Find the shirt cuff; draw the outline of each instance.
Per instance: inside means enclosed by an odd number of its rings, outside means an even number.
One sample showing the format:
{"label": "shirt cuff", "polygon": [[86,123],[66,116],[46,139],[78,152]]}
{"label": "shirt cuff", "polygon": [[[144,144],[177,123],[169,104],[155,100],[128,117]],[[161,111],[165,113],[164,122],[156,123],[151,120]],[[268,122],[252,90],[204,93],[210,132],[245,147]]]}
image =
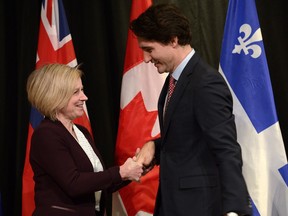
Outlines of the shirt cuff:
{"label": "shirt cuff", "polygon": [[225,215],[229,216],[240,216],[236,213],[234,212],[230,212]]}

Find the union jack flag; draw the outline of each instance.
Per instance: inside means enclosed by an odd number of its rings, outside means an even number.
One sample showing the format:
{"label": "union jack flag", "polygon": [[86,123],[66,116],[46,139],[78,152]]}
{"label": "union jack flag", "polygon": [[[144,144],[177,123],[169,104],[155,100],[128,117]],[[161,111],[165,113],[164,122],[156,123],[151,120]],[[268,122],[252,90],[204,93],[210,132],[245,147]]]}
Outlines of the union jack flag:
{"label": "union jack flag", "polygon": [[[41,17],[39,29],[38,47],[36,61],[36,68],[40,68],[43,64],[56,63],[66,64],[73,67],[77,65],[77,60],[75,54],[71,36],[68,25],[63,5],[62,0],[43,0],[41,6]],[[34,190],[33,171],[29,162],[30,145],[31,137],[35,128],[39,125],[43,117],[33,106],[31,109],[26,151],[25,163],[24,166],[22,184],[22,216],[31,216],[35,207],[34,198]],[[84,126],[89,130],[92,136],[92,132],[87,110],[85,105],[85,114],[81,117],[76,119],[75,122]]]}

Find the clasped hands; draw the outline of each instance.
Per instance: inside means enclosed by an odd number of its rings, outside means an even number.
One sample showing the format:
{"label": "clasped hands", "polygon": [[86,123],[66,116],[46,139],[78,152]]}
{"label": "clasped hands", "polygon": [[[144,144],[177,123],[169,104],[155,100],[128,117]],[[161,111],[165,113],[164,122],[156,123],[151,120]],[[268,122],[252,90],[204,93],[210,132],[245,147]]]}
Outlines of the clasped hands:
{"label": "clasped hands", "polygon": [[133,158],[128,158],[123,165],[120,166],[120,174],[123,180],[130,180],[139,182],[141,177],[142,176],[148,173],[153,168],[155,164],[153,159],[154,157],[155,150],[155,146],[154,141],[150,141],[146,143],[145,143],[143,147],[141,149],[137,148],[135,155]]}

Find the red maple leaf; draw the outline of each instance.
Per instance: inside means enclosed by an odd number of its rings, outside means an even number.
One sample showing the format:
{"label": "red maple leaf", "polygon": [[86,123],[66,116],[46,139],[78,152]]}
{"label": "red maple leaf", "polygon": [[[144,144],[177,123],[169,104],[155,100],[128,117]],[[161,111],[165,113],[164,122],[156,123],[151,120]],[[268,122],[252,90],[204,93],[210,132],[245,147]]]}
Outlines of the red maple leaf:
{"label": "red maple leaf", "polygon": [[[123,164],[128,157],[134,157],[137,147],[141,148],[143,144],[152,139],[154,139],[160,136],[160,133],[155,137],[151,137],[151,132],[157,118],[158,113],[157,110],[149,112],[146,109],[141,92],[140,91],[127,106],[121,111],[118,132],[118,138],[115,151],[116,153],[116,160],[118,164]],[[135,215],[140,210],[147,212],[153,213],[155,199],[157,191],[158,185],[159,167],[154,167],[154,169],[141,178],[141,183],[133,182],[119,191],[123,202],[124,202],[128,215]]]}

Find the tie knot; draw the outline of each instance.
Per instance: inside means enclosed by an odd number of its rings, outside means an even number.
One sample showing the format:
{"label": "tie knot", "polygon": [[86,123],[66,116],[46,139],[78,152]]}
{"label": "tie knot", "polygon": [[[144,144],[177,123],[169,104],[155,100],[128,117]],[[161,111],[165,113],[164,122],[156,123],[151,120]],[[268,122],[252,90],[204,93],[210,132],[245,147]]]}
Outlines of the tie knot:
{"label": "tie knot", "polygon": [[169,87],[168,91],[171,91],[171,94],[173,92],[175,87],[176,81],[172,75],[170,75],[169,80]]}
{"label": "tie knot", "polygon": [[175,85],[175,80],[173,76],[172,75],[168,75],[170,76],[169,79],[169,85]]}

